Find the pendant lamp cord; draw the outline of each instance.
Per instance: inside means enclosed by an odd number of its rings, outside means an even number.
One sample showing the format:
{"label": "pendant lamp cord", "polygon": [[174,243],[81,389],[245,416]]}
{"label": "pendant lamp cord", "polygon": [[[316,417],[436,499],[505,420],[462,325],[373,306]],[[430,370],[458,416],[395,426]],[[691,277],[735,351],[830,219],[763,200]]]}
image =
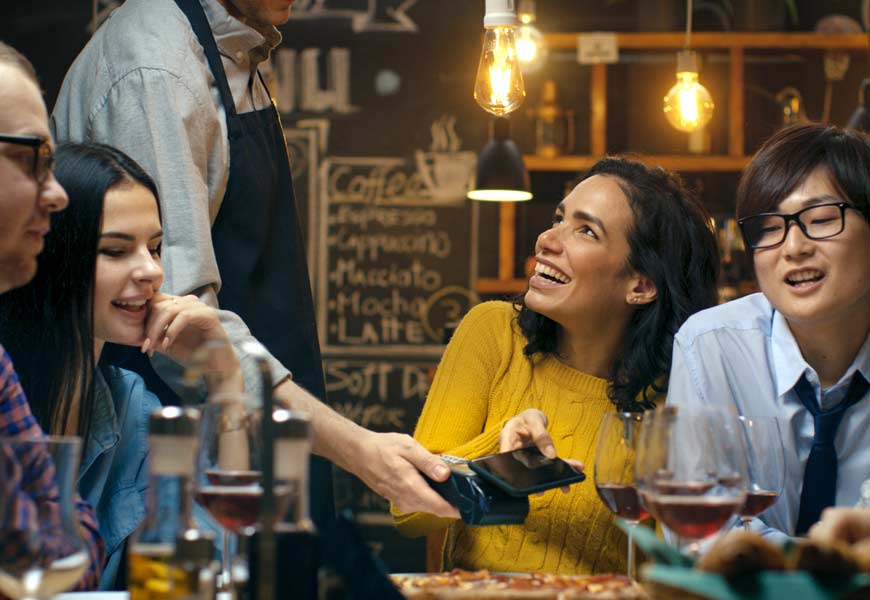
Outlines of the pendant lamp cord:
{"label": "pendant lamp cord", "polygon": [[690,47],[691,40],[692,20],[692,0],[687,0],[686,27],[685,49],[688,50]]}

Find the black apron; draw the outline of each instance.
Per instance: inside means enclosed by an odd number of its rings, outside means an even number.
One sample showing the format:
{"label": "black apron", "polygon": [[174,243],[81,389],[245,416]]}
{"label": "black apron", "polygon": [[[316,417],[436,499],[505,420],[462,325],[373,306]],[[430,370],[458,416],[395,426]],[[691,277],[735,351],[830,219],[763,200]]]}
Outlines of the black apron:
{"label": "black apron", "polygon": [[[198,0],[175,0],[187,17],[203,49],[220,94],[226,117],[230,151],[228,182],[218,215],[212,227],[212,240],[222,284],[218,296],[219,306],[239,315],[257,339],[283,364],[292,371],[295,382],[320,400],[325,400],[325,387],[303,239],[297,213],[286,145],[279,117],[274,106],[237,115],[219,52],[204,11]],[[312,455],[310,484],[312,517],[317,524],[329,523],[334,516],[330,462]],[[138,350],[130,348],[121,364],[142,374],[148,387],[166,403],[165,398],[178,398],[164,382],[160,381],[150,364]],[[118,348],[113,348],[111,355],[116,356]]]}

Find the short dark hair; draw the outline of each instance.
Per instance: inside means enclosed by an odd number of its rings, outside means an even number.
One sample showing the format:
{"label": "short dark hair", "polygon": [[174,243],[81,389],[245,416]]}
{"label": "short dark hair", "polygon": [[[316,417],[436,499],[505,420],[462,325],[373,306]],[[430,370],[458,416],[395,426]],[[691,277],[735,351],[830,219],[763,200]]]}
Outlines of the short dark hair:
{"label": "short dark hair", "polygon": [[[637,309],[633,315],[609,375],[608,396],[620,411],[636,411],[655,406],[648,396],[649,389],[665,391],[664,380],[670,370],[674,334],[691,314],[716,304],[719,263],[718,247],[709,215],[703,206],[687,188],[678,176],[661,168],[651,168],[637,161],[622,158],[608,157],[596,163],[581,180],[597,175],[615,178],[628,199],[634,220],[626,236],[630,247],[626,268],[651,278],[657,289],[656,300]],[[557,352],[559,325],[550,319],[529,309],[520,296],[518,322],[528,342],[523,351],[528,356],[538,353],[553,353]]]}
{"label": "short dark hair", "polygon": [[815,170],[821,167],[826,169],[833,185],[867,218],[870,213],[870,138],[861,132],[822,124],[815,123],[789,126],[778,131],[762,145],[742,174],[737,192],[737,218],[741,218],[767,212],[775,212],[779,204],[788,196]]}
{"label": "short dark hair", "polygon": [[0,64],[7,64],[17,68],[22,72],[39,87],[39,81],[35,69],[30,61],[21,53],[10,45],[0,41]]}
{"label": "short dark hair", "polygon": [[93,303],[97,254],[106,193],[112,189],[136,184],[143,185],[158,198],[156,184],[137,163],[117,149],[99,144],[61,144],[56,151],[57,166],[55,176],[70,198],[68,209],[51,215],[51,232],[46,236],[44,249],[38,258],[37,274],[29,284],[0,296],[0,339],[15,360],[16,370],[35,417],[46,432],[61,433],[70,416],[72,398],[79,397],[77,436],[87,439],[93,413],[95,373]]}

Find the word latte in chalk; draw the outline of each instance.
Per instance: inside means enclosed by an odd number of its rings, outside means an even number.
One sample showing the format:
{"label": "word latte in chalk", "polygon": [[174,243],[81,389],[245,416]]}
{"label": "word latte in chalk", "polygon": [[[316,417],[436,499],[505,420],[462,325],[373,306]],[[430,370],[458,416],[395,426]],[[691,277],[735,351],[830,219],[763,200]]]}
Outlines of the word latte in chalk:
{"label": "word latte in chalk", "polygon": [[329,329],[339,343],[358,345],[402,344],[424,344],[427,340],[422,324],[418,321],[403,321],[394,316],[385,316],[360,323],[345,317],[336,317],[334,322],[329,325]]}

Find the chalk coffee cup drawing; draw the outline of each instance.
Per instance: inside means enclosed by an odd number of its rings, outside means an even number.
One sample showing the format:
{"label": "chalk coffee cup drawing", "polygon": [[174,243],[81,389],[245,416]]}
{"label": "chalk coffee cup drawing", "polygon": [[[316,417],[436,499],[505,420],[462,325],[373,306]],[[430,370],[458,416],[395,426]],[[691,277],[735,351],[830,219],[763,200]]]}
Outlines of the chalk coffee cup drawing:
{"label": "chalk coffee cup drawing", "polygon": [[459,202],[464,200],[476,165],[476,157],[474,152],[467,151],[447,152],[426,152],[418,150],[415,154],[418,172],[421,179],[434,200]]}

